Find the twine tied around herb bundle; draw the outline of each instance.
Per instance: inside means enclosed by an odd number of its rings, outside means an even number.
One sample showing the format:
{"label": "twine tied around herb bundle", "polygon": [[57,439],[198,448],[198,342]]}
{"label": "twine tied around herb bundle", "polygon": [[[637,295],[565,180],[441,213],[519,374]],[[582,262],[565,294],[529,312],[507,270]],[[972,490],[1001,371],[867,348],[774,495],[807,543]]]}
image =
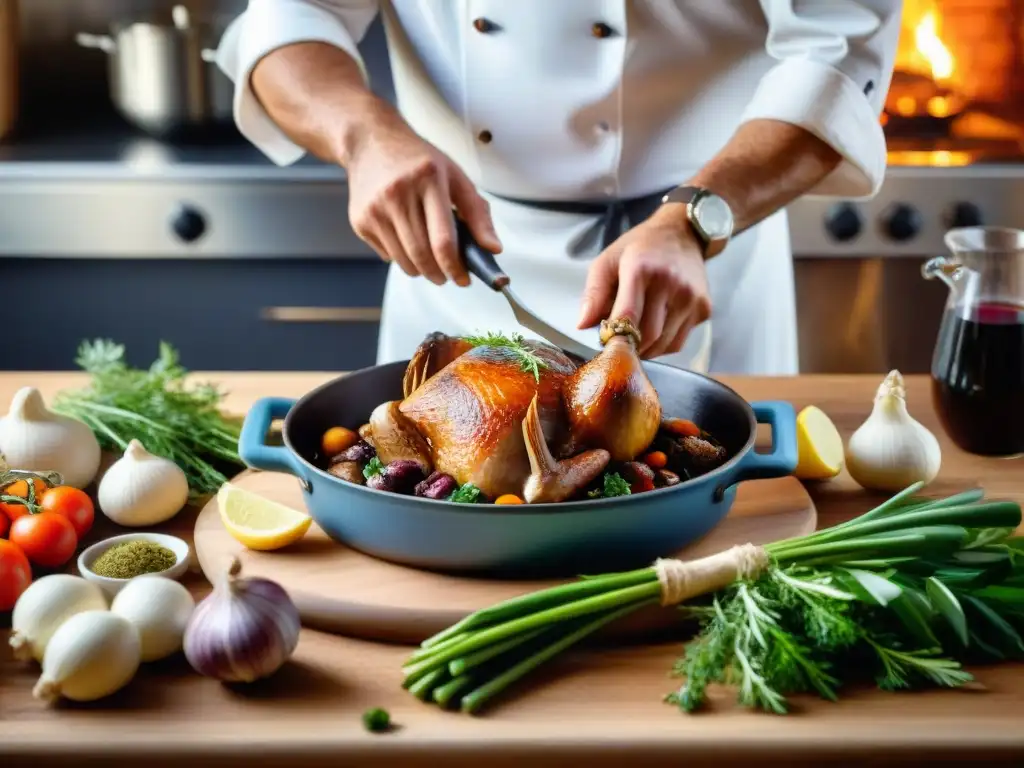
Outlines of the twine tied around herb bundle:
{"label": "twine tied around herb bundle", "polygon": [[770,557],[763,547],[749,543],[734,546],[727,550],[692,561],[658,558],[652,567],[656,574],[661,590],[661,605],[666,607],[677,605],[695,597],[717,591],[739,581],[753,580],[760,576],[770,565]]}

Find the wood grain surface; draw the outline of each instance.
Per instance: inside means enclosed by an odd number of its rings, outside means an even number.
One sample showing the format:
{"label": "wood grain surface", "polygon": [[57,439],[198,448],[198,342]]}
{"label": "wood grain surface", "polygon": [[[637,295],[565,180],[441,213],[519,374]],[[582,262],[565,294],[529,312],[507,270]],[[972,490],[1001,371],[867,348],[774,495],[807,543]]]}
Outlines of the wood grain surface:
{"label": "wood grain surface", "polygon": [[[301,541],[280,551],[262,552],[248,550],[228,533],[221,521],[218,499],[214,496],[200,511],[194,531],[194,553],[207,579],[216,580],[236,556],[241,561],[245,575],[271,579],[286,589],[298,607],[304,626],[353,637],[388,642],[416,644],[455,623],[472,612],[531,591],[561,584],[566,580],[498,581],[429,572],[383,561],[332,541],[315,523]],[[814,532],[817,520],[814,504],[801,483],[793,477],[741,483],[731,512],[714,530],[679,553],[663,553],[691,560],[745,543],[763,544]],[[281,473],[246,471],[232,481],[235,485],[298,510],[303,510],[303,497],[296,477]],[[679,627],[680,614],[654,606],[613,625],[619,634],[646,634]]]}
{"label": "wood grain surface", "polygon": [[[689,717],[660,702],[676,683],[667,676],[682,642],[579,649],[556,661],[486,715],[474,718],[439,711],[415,700],[399,688],[400,666],[409,649],[304,630],[294,661],[272,679],[247,689],[232,689],[194,675],[180,657],[145,667],[123,692],[95,704],[46,710],[29,694],[38,670],[13,662],[5,645],[0,651],[0,766],[105,766],[115,761],[148,767],[189,765],[402,766],[519,766],[707,765],[737,762],[793,766],[834,764],[1024,764],[1024,665],[1000,665],[975,670],[979,684],[972,690],[887,694],[868,689],[848,690],[836,705],[798,696],[791,717],[754,714],[735,708],[733,691],[715,690],[712,713]],[[813,403],[829,413],[847,438],[867,415],[878,377],[816,377],[769,379],[722,378],[748,399],[789,399],[797,408]],[[941,496],[981,484],[991,496],[1024,501],[1024,461],[983,459],[959,453],[939,431],[923,377],[908,379],[910,411],[939,436],[944,453],[942,473],[929,492]],[[208,374],[232,391],[228,405],[240,411],[260,395],[298,396],[328,378],[329,374]],[[859,490],[846,475],[809,488],[823,527],[865,511],[882,498]],[[70,374],[0,374],[0,405],[20,386],[32,384],[47,394],[83,380]],[[386,707],[400,728],[386,735],[368,735],[361,726],[360,713],[370,706]],[[184,512],[162,528],[188,537],[196,520],[194,510]],[[189,582],[200,596],[209,587],[196,575]],[[113,530],[98,523],[95,536],[109,535]]]}

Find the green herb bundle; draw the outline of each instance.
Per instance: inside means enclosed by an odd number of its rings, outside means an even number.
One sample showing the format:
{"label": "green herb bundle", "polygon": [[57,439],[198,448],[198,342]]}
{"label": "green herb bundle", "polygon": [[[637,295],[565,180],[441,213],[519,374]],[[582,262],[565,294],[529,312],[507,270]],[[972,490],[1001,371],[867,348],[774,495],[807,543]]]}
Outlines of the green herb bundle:
{"label": "green herb bundle", "polygon": [[176,349],[161,342],[158,359],[146,370],[135,369],[126,364],[124,346],[108,340],[81,343],[75,363],[92,376],[89,385],[81,390],[59,392],[52,409],[89,425],[105,449],[122,452],[132,439],[139,439],[149,452],[172,460],[184,471],[194,495],[213,493],[227,480],[227,472],[232,474],[245,466],[236,452],[241,421],[226,416],[218,409],[224,395],[211,384],[186,385],[187,370],[180,365]]}
{"label": "green herb bundle", "polygon": [[600,628],[644,606],[688,604],[681,609],[700,620],[701,629],[674,670],[687,680],[668,700],[691,712],[703,705],[708,683],[735,684],[742,705],[784,714],[789,694],[812,691],[833,701],[842,685],[869,675],[885,690],[922,685],[959,686],[973,679],[960,662],[1024,657],[1024,540],[1011,537],[1021,521],[1021,507],[1017,503],[984,501],[980,489],[937,500],[918,497],[920,482],[856,519],[815,533],[762,546],[745,545],[695,561],[659,560],[652,568],[595,576],[507,601],[475,613],[424,642],[406,663],[404,686],[419,698],[474,713],[536,667]]}

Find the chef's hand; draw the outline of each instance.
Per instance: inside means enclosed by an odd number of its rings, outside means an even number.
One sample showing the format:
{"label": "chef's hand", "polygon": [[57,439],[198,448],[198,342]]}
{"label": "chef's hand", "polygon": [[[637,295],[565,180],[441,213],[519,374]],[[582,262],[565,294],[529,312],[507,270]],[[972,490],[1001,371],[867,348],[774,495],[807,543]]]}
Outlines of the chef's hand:
{"label": "chef's hand", "polygon": [[422,275],[435,284],[441,285],[450,279],[460,286],[469,286],[470,280],[458,250],[452,211],[453,206],[481,246],[496,253],[502,250],[491,219],[488,203],[479,195],[471,181],[447,156],[422,139],[396,116],[386,115],[374,123],[354,148],[346,166],[349,182],[349,215],[355,233],[377,251],[385,261],[394,261],[409,276]]}
{"label": "chef's hand", "polygon": [[692,328],[711,317],[711,306],[705,265],[700,247],[688,225],[672,212],[658,211],[648,220],[625,233],[598,256],[589,269],[579,324],[580,329],[596,326],[602,319],[628,317],[636,323],[641,335],[640,355],[647,359],[680,351]]}

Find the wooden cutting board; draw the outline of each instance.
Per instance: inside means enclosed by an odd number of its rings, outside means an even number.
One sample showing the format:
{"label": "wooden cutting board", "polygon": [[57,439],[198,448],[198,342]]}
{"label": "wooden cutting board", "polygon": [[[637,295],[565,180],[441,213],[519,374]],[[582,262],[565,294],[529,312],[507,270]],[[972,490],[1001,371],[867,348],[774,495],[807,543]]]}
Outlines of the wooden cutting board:
{"label": "wooden cutting board", "polygon": [[[234,556],[241,558],[243,574],[274,580],[288,591],[300,611],[304,626],[341,635],[387,642],[415,644],[477,610],[524,593],[563,582],[549,581],[496,581],[432,573],[385,562],[332,541],[315,523],[300,543],[272,552],[250,551],[230,536],[221,523],[217,499],[213,497],[200,512],[195,527],[195,554],[206,578],[215,581]],[[760,544],[813,532],[818,521],[814,503],[798,479],[788,478],[741,483],[732,511],[715,530],[677,555],[686,559],[707,555],[744,542]],[[297,479],[287,474],[247,471],[230,482],[298,510],[305,510]],[[654,609],[618,626],[616,632],[649,633],[678,622],[678,612]]]}

